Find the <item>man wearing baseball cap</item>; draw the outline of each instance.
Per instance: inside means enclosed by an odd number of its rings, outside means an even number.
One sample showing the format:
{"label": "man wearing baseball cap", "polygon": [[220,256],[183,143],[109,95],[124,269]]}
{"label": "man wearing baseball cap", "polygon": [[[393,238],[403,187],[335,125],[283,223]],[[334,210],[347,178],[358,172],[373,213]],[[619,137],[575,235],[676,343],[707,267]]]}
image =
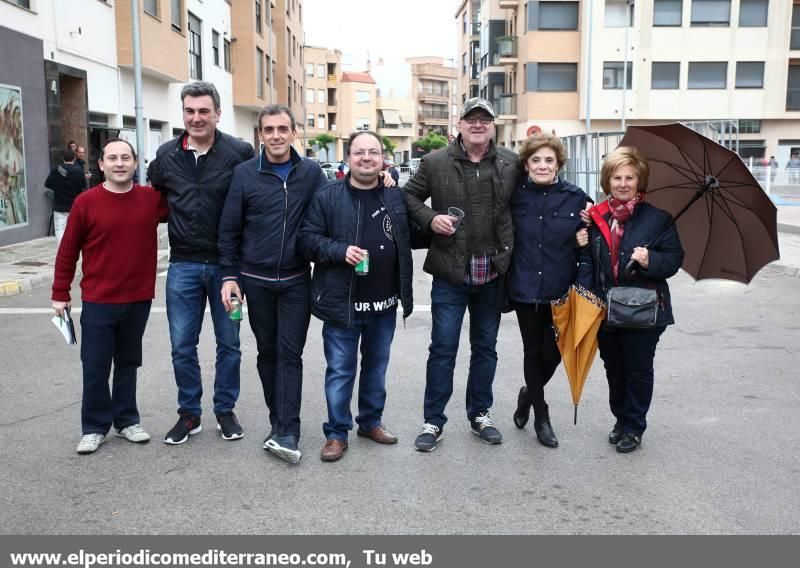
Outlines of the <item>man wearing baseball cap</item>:
{"label": "man wearing baseball cap", "polygon": [[500,316],[498,308],[498,276],[508,271],[513,245],[513,232],[509,201],[522,170],[518,157],[506,148],[496,146],[493,139],[495,114],[492,104],[483,98],[472,98],[465,101],[459,117],[457,138],[446,147],[424,156],[415,176],[404,187],[409,216],[416,224],[433,234],[423,269],[433,275],[431,297],[432,331],[427,364],[423,428],[415,443],[416,450],[429,452],[437,447],[447,420],[444,411],[453,390],[453,375],[464,313],[469,309],[471,354],[466,396],[466,409],[472,432],[486,444],[499,444],[503,439],[489,415],[493,400],[492,386],[497,362],[496,345]]}

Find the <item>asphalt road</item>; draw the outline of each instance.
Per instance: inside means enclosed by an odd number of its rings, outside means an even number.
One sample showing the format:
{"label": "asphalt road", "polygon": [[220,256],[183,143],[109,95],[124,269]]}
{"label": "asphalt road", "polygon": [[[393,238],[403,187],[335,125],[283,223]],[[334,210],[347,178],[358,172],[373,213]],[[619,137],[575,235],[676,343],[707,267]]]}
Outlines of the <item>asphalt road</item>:
{"label": "asphalt road", "polygon": [[216,433],[211,401],[214,352],[210,322],[203,330],[200,352],[205,387],[203,432],[179,447],[165,446],[160,440],[177,418],[164,299],[164,276],[158,278],[158,291],[144,340],[145,360],[139,376],[139,402],[143,426],[154,436],[151,444],[135,445],[113,436],[95,455],[77,456],[81,379],[78,348],[65,345],[49,320],[51,314],[26,311],[49,306],[47,289],[0,299],[0,323],[3,341],[0,386],[0,534],[379,534],[800,533],[800,454],[798,446],[800,388],[797,378],[800,280],[776,269],[765,268],[750,286],[718,281],[694,282],[682,272],[671,281],[677,322],[662,338],[656,358],[656,391],[642,448],[630,455],[617,454],[605,439],[613,421],[606,405],[607,388],[599,359],[590,373],[575,426],[566,378],[561,367],[546,390],[560,447],[554,450],[538,445],[531,427],[518,431],[510,420],[522,378],[522,347],[514,316],[504,317],[500,333],[494,416],[505,438],[501,446],[486,446],[470,433],[463,409],[469,338],[463,333],[445,438],[435,453],[414,452],[412,443],[421,426],[425,368],[430,329],[429,282],[418,259],[415,278],[417,311],[396,334],[389,376],[385,424],[401,438],[398,446],[382,446],[354,436],[343,460],[329,465],[318,460],[325,414],[320,323],[313,319],[306,350],[301,464],[291,467],[260,448],[266,429],[266,413],[255,368],[255,342],[247,324],[243,324],[242,390],[237,412],[246,433],[243,440],[226,443]]}

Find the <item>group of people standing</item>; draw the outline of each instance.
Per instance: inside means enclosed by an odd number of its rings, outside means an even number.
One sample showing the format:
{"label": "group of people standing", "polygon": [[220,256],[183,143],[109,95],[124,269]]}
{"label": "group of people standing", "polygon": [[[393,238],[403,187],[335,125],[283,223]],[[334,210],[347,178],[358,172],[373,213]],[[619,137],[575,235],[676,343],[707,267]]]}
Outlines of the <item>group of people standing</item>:
{"label": "group of people standing", "polygon": [[[133,184],[136,154],[126,141],[107,141],[98,164],[107,179],[77,198],[58,253],[52,299],[57,314],[67,309],[78,254],[83,253],[82,358],[84,378],[80,453],[94,453],[113,427],[116,435],[138,443],[151,439],[140,425],[136,401],[136,370],[142,363],[142,338],[155,288],[156,225],[168,215],[171,256],[165,288],[179,418],[163,442],[180,445],[202,429],[202,383],[197,348],[206,302],[210,308],[217,346],[213,401],[217,427],[223,440],[242,439],[244,432],[234,412],[240,385],[239,326],[228,318],[236,299],[245,303],[258,350],[257,367],[269,416],[264,449],[290,463],[298,463],[304,349],[311,313],[323,321],[322,337],[327,366],[324,381],[328,413],[320,459],[333,462],[343,457],[354,422],[350,408],[359,363],[357,434],[384,445],[399,441],[383,423],[386,376],[399,305],[404,319],[413,312],[411,242],[428,247],[424,270],[433,276],[431,299],[432,330],[426,374],[423,427],[414,444],[417,451],[432,452],[442,439],[463,318],[469,309],[470,362],[465,403],[471,431],[488,445],[503,442],[491,413],[501,306],[505,298],[517,314],[524,345],[525,386],[520,391],[513,423],[523,429],[533,407],[535,432],[542,445],[557,446],[543,390],[559,363],[549,305],[577,281],[601,295],[612,285],[657,286],[663,304],[657,332],[601,332],[600,348],[609,379],[611,409],[617,421],[610,439],[621,452],[639,445],[652,392],[654,344],[672,318],[666,279],[678,270],[683,256],[674,229],[645,248],[648,227],[666,214],[642,202],[647,180],[646,164],[633,149],[607,157],[601,184],[612,197],[607,213],[612,237],[606,245],[585,210],[589,201],[584,191],[556,177],[567,157],[556,136],[537,136],[524,143],[519,156],[494,142],[494,108],[480,97],[465,101],[458,120],[459,135],[453,143],[426,156],[402,191],[384,170],[383,144],[375,132],[356,131],[347,142],[349,173],[331,183],[316,163],[300,157],[293,147],[297,127],[291,110],[281,105],[265,106],[259,117],[260,150],[217,130],[221,104],[215,86],[200,81],[185,86],[181,94],[185,132],[159,149],[147,172],[152,187]],[[615,266],[632,258],[642,264],[635,276],[620,275]],[[601,249],[600,256],[590,254],[594,242]],[[107,385],[113,363],[113,388]]]}

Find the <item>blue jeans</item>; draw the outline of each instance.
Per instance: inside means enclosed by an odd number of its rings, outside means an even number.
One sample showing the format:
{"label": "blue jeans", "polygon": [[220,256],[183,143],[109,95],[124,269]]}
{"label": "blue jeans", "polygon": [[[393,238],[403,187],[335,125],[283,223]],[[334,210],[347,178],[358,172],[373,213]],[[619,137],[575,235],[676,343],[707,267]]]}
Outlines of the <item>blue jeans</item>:
{"label": "blue jeans", "polygon": [[453,285],[440,278],[434,278],[431,293],[432,332],[427,365],[424,411],[424,421],[442,428],[447,421],[444,411],[453,391],[453,376],[464,314],[469,308],[470,318],[470,338],[471,354],[466,393],[466,406],[467,416],[470,420],[491,407],[493,403],[492,387],[497,363],[496,344],[500,318],[497,302],[497,280],[478,286],[464,284]]}
{"label": "blue jeans", "polygon": [[359,340],[361,355],[361,368],[359,380],[358,408],[359,412],[356,420],[361,430],[368,431],[381,423],[386,397],[385,380],[396,323],[396,310],[381,314],[356,314],[353,327],[348,328],[325,322],[322,333],[327,366],[325,378],[325,388],[329,420],[322,427],[327,439],[347,440],[349,431],[353,426],[350,404],[356,375]]}
{"label": "blue jeans", "polygon": [[[104,304],[83,302],[81,314],[81,358],[83,369],[83,392],[81,412],[82,434],[107,434],[113,424],[118,430],[140,422],[136,399],[137,368],[142,365],[142,339],[150,312],[151,300],[139,302],[123,304]],[[113,361],[113,385],[110,393],[108,384]]]}
{"label": "blue jeans", "polygon": [[187,412],[201,416],[202,381],[197,352],[197,347],[204,317],[205,305],[208,300],[216,339],[216,372],[214,386],[214,413],[232,411],[239,396],[240,384],[240,359],[239,324],[230,321],[221,300],[221,271],[219,265],[181,261],[170,263],[167,277],[166,304],[172,350],[172,360],[178,392],[179,412]]}
{"label": "blue jeans", "polygon": [[257,343],[257,367],[262,386],[265,401],[269,411],[270,426],[277,435],[293,434],[299,437],[303,371],[302,357],[310,319],[310,274],[305,274],[289,280],[272,282],[244,276],[242,280],[242,290],[247,303],[249,321]]}

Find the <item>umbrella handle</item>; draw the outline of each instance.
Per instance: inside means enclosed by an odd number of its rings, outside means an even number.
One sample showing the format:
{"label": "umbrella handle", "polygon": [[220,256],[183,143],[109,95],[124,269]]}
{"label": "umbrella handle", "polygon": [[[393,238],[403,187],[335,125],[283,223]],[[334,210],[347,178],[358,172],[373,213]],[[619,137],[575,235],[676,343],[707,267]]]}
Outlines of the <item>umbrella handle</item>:
{"label": "umbrella handle", "polygon": [[574,425],[578,424],[577,423],[577,412],[578,408],[577,403],[574,407]]}
{"label": "umbrella handle", "polygon": [[624,270],[624,275],[625,273],[626,278],[632,278],[638,271],[640,267],[639,263],[635,260],[630,260],[627,264]]}

